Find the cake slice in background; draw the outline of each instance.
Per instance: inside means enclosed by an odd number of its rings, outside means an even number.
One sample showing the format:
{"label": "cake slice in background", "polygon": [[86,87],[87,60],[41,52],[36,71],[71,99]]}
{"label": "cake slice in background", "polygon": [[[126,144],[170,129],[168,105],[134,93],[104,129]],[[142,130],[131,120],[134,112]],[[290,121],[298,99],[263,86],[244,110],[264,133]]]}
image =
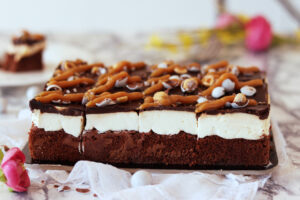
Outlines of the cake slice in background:
{"label": "cake slice in background", "polygon": [[14,36],[12,39],[12,43],[5,54],[4,59],[2,65],[2,69],[9,71],[16,72],[35,71],[43,69],[43,51],[46,45],[44,35],[38,34],[32,34],[27,31],[23,31],[21,36]]}

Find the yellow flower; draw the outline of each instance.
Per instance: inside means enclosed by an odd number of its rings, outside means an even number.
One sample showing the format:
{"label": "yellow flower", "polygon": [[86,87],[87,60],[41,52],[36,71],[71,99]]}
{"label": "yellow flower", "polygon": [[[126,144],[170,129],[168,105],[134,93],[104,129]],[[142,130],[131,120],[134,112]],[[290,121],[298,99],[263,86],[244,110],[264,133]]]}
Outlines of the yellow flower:
{"label": "yellow flower", "polygon": [[299,42],[300,40],[300,30],[299,28],[296,32],[296,38]]}
{"label": "yellow flower", "polygon": [[193,39],[191,35],[187,33],[179,33],[179,34],[178,36],[180,41],[183,45],[184,49],[188,50],[189,49],[192,44],[193,46],[194,41],[193,43]]}
{"label": "yellow flower", "polygon": [[161,48],[163,45],[163,40],[156,34],[154,34],[150,36],[149,45],[149,46],[158,47],[156,48]]}

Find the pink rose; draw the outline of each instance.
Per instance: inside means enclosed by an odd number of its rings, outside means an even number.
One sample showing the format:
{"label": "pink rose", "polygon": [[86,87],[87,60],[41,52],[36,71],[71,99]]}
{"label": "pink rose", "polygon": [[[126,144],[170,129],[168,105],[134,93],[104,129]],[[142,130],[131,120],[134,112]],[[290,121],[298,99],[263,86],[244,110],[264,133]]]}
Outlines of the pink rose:
{"label": "pink rose", "polygon": [[17,192],[22,192],[26,191],[30,184],[30,180],[27,173],[26,169],[24,168],[25,156],[19,148],[14,147],[7,151],[3,158],[1,165],[1,167],[7,181],[6,182],[7,186],[8,186]]}
{"label": "pink rose", "polygon": [[246,39],[245,43],[247,48],[253,51],[260,51],[265,50],[270,46],[272,39],[272,32],[270,23],[262,16],[257,16],[253,18],[246,24]]}
{"label": "pink rose", "polygon": [[215,27],[218,29],[223,29],[231,27],[235,25],[241,25],[240,21],[239,20],[236,16],[233,15],[228,13],[223,13],[225,14],[220,15],[217,20]]}

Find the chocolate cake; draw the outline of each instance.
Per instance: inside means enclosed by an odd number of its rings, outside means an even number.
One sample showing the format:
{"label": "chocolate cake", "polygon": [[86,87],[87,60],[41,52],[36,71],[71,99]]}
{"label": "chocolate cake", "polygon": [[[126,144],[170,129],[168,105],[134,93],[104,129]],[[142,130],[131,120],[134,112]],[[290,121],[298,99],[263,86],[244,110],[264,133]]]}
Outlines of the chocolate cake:
{"label": "chocolate cake", "polygon": [[22,35],[18,37],[16,36],[12,38],[12,44],[9,48],[7,53],[4,56],[4,62],[2,68],[3,69],[8,71],[19,72],[41,70],[43,69],[43,63],[42,59],[43,51],[45,47],[45,36],[38,34],[32,34],[26,31],[23,31]]}
{"label": "chocolate cake", "polygon": [[81,159],[113,164],[117,166],[134,167],[177,168],[194,168],[198,166],[209,168],[252,168],[265,166],[269,163],[270,141],[270,105],[265,74],[256,67],[246,67],[231,65],[226,61],[202,66],[197,63],[191,63],[187,65],[181,65],[168,61],[153,65],[147,65],[142,62],[132,63],[124,60],[112,66],[105,66],[101,63],[89,64],[79,60],[61,62],[53,76],[46,85],[44,91],[29,102],[32,112],[32,127],[29,133],[29,147],[33,161],[40,163],[49,163],[72,164]]}

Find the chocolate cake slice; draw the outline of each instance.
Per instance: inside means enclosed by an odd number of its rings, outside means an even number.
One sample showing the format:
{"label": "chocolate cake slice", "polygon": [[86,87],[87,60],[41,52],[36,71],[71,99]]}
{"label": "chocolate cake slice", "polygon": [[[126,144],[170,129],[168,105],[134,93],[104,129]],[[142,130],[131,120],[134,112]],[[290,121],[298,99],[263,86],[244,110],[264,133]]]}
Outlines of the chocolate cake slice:
{"label": "chocolate cake slice", "polygon": [[[93,83],[87,87],[81,87],[82,94],[78,99],[66,93],[64,89],[44,92],[30,102],[33,113],[33,126],[29,136],[39,135],[37,141],[30,139],[31,155],[42,146],[38,141],[43,141],[43,135],[38,132],[42,130],[46,138],[47,134],[73,135],[66,132],[67,128],[56,126],[55,131],[50,123],[35,123],[35,116],[42,118],[50,113],[58,113],[63,116],[76,111],[78,106],[83,120],[82,129],[77,128],[77,134],[71,137],[78,138],[77,142],[68,140],[70,146],[75,147],[78,143],[80,148],[72,148],[78,154],[69,159],[66,151],[58,153],[57,147],[43,151],[43,155],[35,154],[34,160],[40,162],[47,162],[60,163],[65,161],[72,162],[83,159],[113,164],[118,166],[179,168],[184,167],[192,168],[197,166],[227,168],[249,168],[265,166],[269,163],[270,139],[270,105],[265,74],[256,67],[245,67],[230,65],[226,60],[214,64],[202,66],[196,62],[188,65],[180,65],[169,61],[150,66],[142,62],[134,63],[123,61],[113,66],[107,67],[95,64],[91,65],[84,64],[59,72],[55,83],[50,81],[46,87],[56,87],[52,85],[69,85],[73,80],[67,81],[76,69],[84,66],[91,69],[85,72],[85,77],[92,77]],[[70,102],[66,107],[68,111],[55,108],[65,101]],[[56,118],[58,124],[63,124],[64,117]],[[52,159],[57,154],[63,155],[60,159]],[[59,139],[58,143],[64,140]]]}
{"label": "chocolate cake slice", "polygon": [[12,43],[7,52],[4,56],[4,62],[2,68],[3,69],[8,71],[19,72],[41,70],[43,69],[43,51],[46,45],[44,36],[40,34],[32,34],[27,31],[23,31],[22,35],[18,37],[14,36],[12,39]]}

